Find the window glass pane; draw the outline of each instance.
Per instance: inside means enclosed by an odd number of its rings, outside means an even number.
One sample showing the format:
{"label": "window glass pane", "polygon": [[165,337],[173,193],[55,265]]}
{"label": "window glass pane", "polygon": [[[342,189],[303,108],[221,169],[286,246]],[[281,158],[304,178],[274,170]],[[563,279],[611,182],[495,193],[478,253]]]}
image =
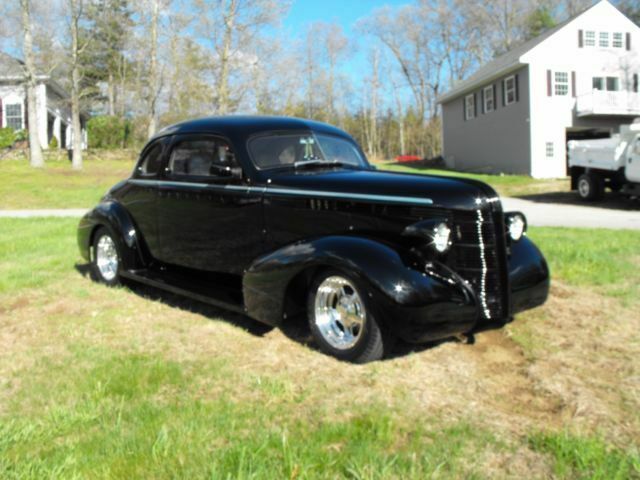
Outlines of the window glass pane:
{"label": "window glass pane", "polygon": [[553,142],[546,142],[545,149],[546,157],[553,157],[554,155],[554,147]]}
{"label": "window glass pane", "polygon": [[612,46],[616,48],[622,48],[623,46],[623,37],[622,33],[618,32],[614,33],[613,32],[613,37]]}
{"label": "window glass pane", "polygon": [[6,126],[10,127],[14,130],[21,130],[23,125],[22,112],[22,104],[6,104],[5,110]]}
{"label": "window glass pane", "polygon": [[169,169],[173,175],[206,176],[220,176],[223,172],[229,170],[236,165],[235,156],[227,143],[217,139],[195,139],[180,142],[173,148],[169,162]]}
{"label": "window glass pane", "polygon": [[604,90],[604,79],[601,77],[593,77],[592,81],[592,85],[593,89],[598,90]]}
{"label": "window glass pane", "polygon": [[609,46],[609,33],[607,32],[600,32],[599,35],[599,46],[605,48]]}
{"label": "window glass pane", "polygon": [[471,119],[474,118],[475,114],[474,96],[472,93],[471,95],[467,95],[465,98],[466,116],[467,119]]}
{"label": "window glass pane", "polygon": [[516,98],[515,77],[512,76],[505,79],[505,103],[508,105],[515,102]]}
{"label": "window glass pane", "polygon": [[146,154],[140,165],[139,170],[140,174],[146,176],[156,175],[158,172],[160,167],[161,159],[162,146],[158,143],[151,148]]}
{"label": "window glass pane", "polygon": [[484,89],[484,111],[486,112],[490,112],[494,110],[493,86],[489,86]]}
{"label": "window glass pane", "polygon": [[607,91],[618,91],[619,89],[619,81],[618,77],[607,77],[606,82]]}
{"label": "window glass pane", "polygon": [[555,83],[554,87],[554,91],[555,95],[564,96],[568,94],[568,72],[555,72],[554,77]]}
{"label": "window glass pane", "polygon": [[250,141],[249,150],[253,161],[259,168],[264,169],[283,167],[289,166],[293,167],[296,162],[316,161],[329,163],[338,162],[356,167],[364,167],[366,163],[355,144],[345,139],[328,135],[309,133],[282,135],[274,135],[258,137]]}
{"label": "window glass pane", "polygon": [[585,38],[585,45],[588,46],[595,46],[595,31],[586,31]]}

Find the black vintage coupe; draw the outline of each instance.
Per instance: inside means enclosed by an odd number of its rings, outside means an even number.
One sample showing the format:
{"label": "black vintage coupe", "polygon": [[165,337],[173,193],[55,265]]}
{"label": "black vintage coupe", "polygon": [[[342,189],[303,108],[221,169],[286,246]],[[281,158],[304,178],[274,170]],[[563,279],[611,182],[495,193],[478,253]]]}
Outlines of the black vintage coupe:
{"label": "black vintage coupe", "polygon": [[306,317],[316,342],[323,351],[345,361],[364,362],[382,358],[393,337],[412,342],[425,342],[497,327],[511,320],[514,314],[545,303],[549,288],[549,271],[544,257],[526,235],[526,220],[520,212],[503,213],[498,195],[487,184],[467,179],[375,171],[350,135],[329,125],[295,118],[234,116],[187,121],[164,129],[147,143],[130,178],[115,185],[81,221],[77,232],[80,250],[98,279],[112,286],[125,277],[245,314],[259,321],[276,327],[285,319]]}

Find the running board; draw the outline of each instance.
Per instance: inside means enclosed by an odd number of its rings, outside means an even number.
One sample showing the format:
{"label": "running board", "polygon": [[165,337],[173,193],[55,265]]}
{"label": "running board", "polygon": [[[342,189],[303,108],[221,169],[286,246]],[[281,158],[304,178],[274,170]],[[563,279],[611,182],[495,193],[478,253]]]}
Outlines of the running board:
{"label": "running board", "polygon": [[[245,314],[244,306],[233,299],[235,295],[226,288],[218,284],[212,283],[191,283],[182,278],[165,275],[161,276],[150,270],[126,270],[121,272],[121,276],[143,284],[196,300],[217,307],[238,313]],[[215,292],[215,296],[210,294],[209,292]]]}

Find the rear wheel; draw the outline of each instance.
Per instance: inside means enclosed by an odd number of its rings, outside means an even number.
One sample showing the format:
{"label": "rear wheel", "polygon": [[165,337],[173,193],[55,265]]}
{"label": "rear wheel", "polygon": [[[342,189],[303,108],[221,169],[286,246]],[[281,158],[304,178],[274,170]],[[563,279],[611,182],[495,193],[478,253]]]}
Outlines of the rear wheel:
{"label": "rear wheel", "polygon": [[311,285],[307,305],[309,326],[316,342],[322,351],[339,359],[359,363],[364,363],[380,359],[384,356],[386,340],[381,329],[374,316],[374,305],[366,296],[365,288],[356,280],[338,270],[327,270],[316,277]]}
{"label": "rear wheel", "polygon": [[94,278],[99,281],[108,285],[113,286],[120,283],[121,257],[116,240],[111,232],[106,227],[100,227],[94,236],[93,245],[93,250],[92,269]]}
{"label": "rear wheel", "polygon": [[578,194],[583,200],[590,201],[598,200],[602,198],[604,190],[604,184],[602,180],[599,176],[589,173],[584,173],[578,179],[577,186]]}

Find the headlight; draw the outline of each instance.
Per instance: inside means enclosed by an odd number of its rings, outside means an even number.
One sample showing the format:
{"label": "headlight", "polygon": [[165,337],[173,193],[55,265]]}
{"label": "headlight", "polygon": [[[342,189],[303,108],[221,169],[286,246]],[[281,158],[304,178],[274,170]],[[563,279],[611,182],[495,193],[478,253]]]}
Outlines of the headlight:
{"label": "headlight", "polygon": [[522,237],[526,231],[527,225],[525,215],[519,212],[510,212],[505,215],[506,224],[510,238],[514,241],[519,241]]}
{"label": "headlight", "polygon": [[434,227],[433,240],[433,245],[437,252],[444,253],[448,249],[451,244],[450,238],[451,236],[451,231],[446,223],[439,223]]}

